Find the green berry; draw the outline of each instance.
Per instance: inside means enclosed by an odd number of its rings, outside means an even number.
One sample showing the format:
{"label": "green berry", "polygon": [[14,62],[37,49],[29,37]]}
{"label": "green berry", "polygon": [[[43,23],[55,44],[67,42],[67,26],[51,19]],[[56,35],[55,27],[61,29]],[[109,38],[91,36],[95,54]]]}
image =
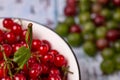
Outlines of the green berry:
{"label": "green berry", "polygon": [[114,21],[109,21],[106,23],[107,29],[114,29],[118,28],[117,23]]}
{"label": "green berry", "polygon": [[83,13],[82,13],[78,16],[80,24],[84,24],[89,21],[90,21],[91,17],[90,19],[90,13],[89,12],[85,12]]}
{"label": "green berry", "polygon": [[68,35],[69,29],[68,25],[64,23],[58,23],[58,25],[57,25],[55,30],[59,35],[64,37]]}
{"label": "green berry", "polygon": [[116,55],[114,59],[115,63],[115,68],[118,70],[120,70],[120,54],[118,55]]}
{"label": "green berry", "polygon": [[92,22],[86,22],[86,24],[84,24],[83,29],[83,33],[90,33],[91,31],[91,33],[95,31],[96,27],[95,26]]}
{"label": "green berry", "polygon": [[113,49],[111,48],[105,48],[102,52],[102,56],[105,60],[108,59],[112,59],[115,53]]}
{"label": "green berry", "polygon": [[77,33],[72,33],[70,34],[69,34],[67,38],[68,40],[68,42],[71,46],[76,47],[80,46],[82,43],[83,42],[83,38],[81,34]]}
{"label": "green berry", "polygon": [[84,51],[87,55],[91,56],[95,56],[97,50],[95,44],[93,42],[87,41],[83,44],[83,47]]}
{"label": "green berry", "polygon": [[103,73],[106,74],[110,74],[114,72],[115,71],[114,64],[112,60],[105,60],[101,63],[100,67]]}
{"label": "green berry", "polygon": [[105,38],[107,30],[106,27],[102,26],[104,27],[98,27],[95,32],[96,38],[97,39]]}
{"label": "green berry", "polygon": [[114,46],[115,51],[119,53],[120,53],[120,40],[117,41],[113,44]]}
{"label": "green berry", "polygon": [[69,26],[74,25],[72,24],[76,24],[75,23],[74,17],[69,17],[71,16],[67,17],[66,18],[64,22],[65,23]]}

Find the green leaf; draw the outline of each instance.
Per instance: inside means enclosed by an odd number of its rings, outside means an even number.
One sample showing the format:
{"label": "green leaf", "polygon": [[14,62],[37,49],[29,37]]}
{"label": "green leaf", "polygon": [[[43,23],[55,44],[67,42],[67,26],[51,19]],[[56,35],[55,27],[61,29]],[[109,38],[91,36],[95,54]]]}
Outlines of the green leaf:
{"label": "green leaf", "polygon": [[26,39],[25,37],[26,42],[28,45],[29,49],[31,49],[32,39],[32,23],[29,23],[28,25],[28,29],[26,35]]}
{"label": "green leaf", "polygon": [[25,63],[27,63],[27,62],[31,55],[30,50],[30,49],[23,46],[21,47],[15,52],[14,56],[13,61],[17,63],[20,69],[22,69]]}

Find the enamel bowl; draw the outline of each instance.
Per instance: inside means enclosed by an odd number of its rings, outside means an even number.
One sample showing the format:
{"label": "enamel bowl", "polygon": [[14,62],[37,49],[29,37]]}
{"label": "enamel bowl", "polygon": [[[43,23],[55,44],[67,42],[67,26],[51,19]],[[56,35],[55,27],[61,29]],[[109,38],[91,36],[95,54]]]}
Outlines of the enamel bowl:
{"label": "enamel bowl", "polygon": [[[23,27],[23,28],[27,28],[28,23],[32,23],[33,25],[33,33],[34,37],[36,37],[40,39],[44,39],[48,40],[51,44],[52,48],[58,50],[60,54],[64,55],[65,57],[68,61],[68,65],[70,66],[69,70],[73,72],[75,74],[68,74],[68,80],[81,80],[80,71],[79,65],[76,57],[74,53],[71,48],[64,39],[63,39],[56,33],[52,30],[47,27],[35,22],[29,20],[21,19],[20,19],[22,23]],[[0,19],[0,29],[3,29],[2,24],[3,19],[4,18]]]}

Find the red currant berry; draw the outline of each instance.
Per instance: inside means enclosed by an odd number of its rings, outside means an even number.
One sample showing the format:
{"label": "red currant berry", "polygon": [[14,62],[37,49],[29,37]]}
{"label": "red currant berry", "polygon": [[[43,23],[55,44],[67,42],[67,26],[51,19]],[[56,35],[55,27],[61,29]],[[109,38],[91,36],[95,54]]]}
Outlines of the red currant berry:
{"label": "red currant berry", "polygon": [[12,44],[16,42],[17,40],[17,39],[14,33],[13,32],[9,32],[5,34],[5,39],[7,43]]}
{"label": "red currant berry", "polygon": [[11,29],[13,25],[14,22],[13,21],[11,18],[5,18],[3,21],[3,26],[8,29]]}
{"label": "red currant berry", "polygon": [[50,49],[49,54],[51,54],[55,56],[60,53],[56,50],[51,50]]}
{"label": "red currant berry", "polygon": [[51,64],[54,60],[54,56],[51,54],[45,54],[42,59],[42,60],[44,63],[48,63],[51,62]]}
{"label": "red currant berry", "polygon": [[19,23],[14,23],[12,28],[11,29],[12,32],[16,35],[21,35],[22,30],[21,25],[17,24]]}
{"label": "red currant berry", "polygon": [[12,53],[12,47],[11,46],[7,44],[3,44],[4,51],[7,57],[9,57]]}
{"label": "red currant berry", "polygon": [[37,78],[41,73],[42,69],[40,65],[36,63],[34,64],[33,65],[30,70],[29,72],[29,76],[32,78]]}
{"label": "red currant berry", "polygon": [[66,61],[65,57],[62,55],[58,54],[54,59],[54,64],[59,67],[65,66],[67,62]]}
{"label": "red currant berry", "polygon": [[51,43],[50,45],[49,41],[45,40],[42,40],[42,44],[47,46],[48,50],[52,49],[51,48]]}
{"label": "red currant berry", "polygon": [[20,44],[13,44],[12,47],[13,50],[12,50],[14,54],[22,45]]}
{"label": "red currant berry", "polygon": [[23,29],[25,30],[22,30],[21,36],[21,40],[25,40],[27,29]]}
{"label": "red currant berry", "polygon": [[60,73],[59,69],[55,68],[51,68],[50,71],[50,75],[60,75]]}
{"label": "red currant berry", "polygon": [[0,68],[0,78],[7,76],[7,74],[8,70],[5,68]]}
{"label": "red currant berry", "polygon": [[34,51],[38,50],[40,45],[41,45],[41,41],[38,39],[34,39],[32,42],[32,50]]}
{"label": "red currant berry", "polygon": [[38,51],[39,51],[41,55],[45,55],[49,50],[47,45],[40,45]]}
{"label": "red currant berry", "polygon": [[51,75],[53,76],[49,76],[48,80],[62,80],[60,76],[58,75]]}
{"label": "red currant berry", "polygon": [[37,59],[34,57],[30,57],[30,59],[28,61],[28,66],[31,67],[32,67],[33,64],[37,63]]}
{"label": "red currant berry", "polygon": [[49,67],[47,65],[43,64],[41,64],[42,70],[41,74],[42,73],[43,74],[47,74],[49,71]]}
{"label": "red currant berry", "polygon": [[17,74],[14,76],[14,80],[26,80],[25,76],[22,74]]}
{"label": "red currant berry", "polygon": [[7,76],[2,78],[0,79],[2,80],[11,80],[11,78]]}

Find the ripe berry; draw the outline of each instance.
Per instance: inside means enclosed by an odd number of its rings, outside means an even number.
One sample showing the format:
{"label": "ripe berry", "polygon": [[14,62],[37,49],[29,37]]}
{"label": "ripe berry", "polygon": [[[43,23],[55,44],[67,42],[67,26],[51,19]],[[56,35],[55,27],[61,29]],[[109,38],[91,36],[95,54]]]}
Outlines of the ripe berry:
{"label": "ripe berry", "polygon": [[25,40],[25,36],[26,36],[27,29],[23,29],[25,30],[22,30],[21,35],[21,40]]}
{"label": "ripe berry", "polygon": [[59,54],[57,50],[51,50],[50,49],[49,54],[51,54],[55,56],[58,54]]}
{"label": "ripe berry", "polygon": [[5,18],[3,21],[3,26],[8,29],[11,29],[13,25],[14,22],[13,21],[11,18]]}
{"label": "ripe berry", "polygon": [[22,74],[17,74],[14,76],[14,80],[26,80],[25,76]]}
{"label": "ripe berry", "polygon": [[119,33],[117,30],[109,30],[106,35],[107,39],[110,41],[116,41],[117,40],[119,36],[118,37]]}
{"label": "ripe berry", "polygon": [[12,32],[16,35],[20,35],[22,31],[21,25],[17,24],[19,23],[14,23],[12,28],[11,29]]}
{"label": "ripe berry", "polygon": [[46,45],[40,45],[38,51],[39,51],[41,55],[45,55],[48,51],[48,46]]}
{"label": "ripe berry", "polygon": [[12,50],[14,54],[22,45],[20,44],[13,44],[12,47],[13,50]]}
{"label": "ripe berry", "polygon": [[53,69],[50,69],[50,75],[60,75],[60,73],[59,69],[55,68],[51,68]]}
{"label": "ripe berry", "polygon": [[120,0],[112,0],[113,4],[116,6],[120,6]]}
{"label": "ripe berry", "polygon": [[58,75],[51,75],[53,76],[49,76],[48,80],[62,80],[60,76]]}
{"label": "ripe berry", "polygon": [[4,51],[7,57],[9,57],[12,53],[12,47],[11,46],[7,44],[3,44]]}
{"label": "ripe berry", "polygon": [[96,45],[99,50],[103,50],[104,48],[108,47],[109,44],[107,40],[105,39],[100,39],[96,41]]}
{"label": "ripe berry", "polygon": [[6,33],[4,38],[7,43],[12,44],[16,42],[17,40],[17,39],[14,33],[13,32],[10,32]]}
{"label": "ripe berry", "polygon": [[34,39],[32,42],[32,50],[34,51],[38,50],[40,45],[41,45],[41,41],[38,39]]}
{"label": "ripe berry", "polygon": [[2,80],[11,80],[11,78],[7,76],[2,78],[0,79]]}
{"label": "ripe berry", "polygon": [[78,26],[80,25],[72,25],[69,30],[70,33],[80,33],[81,31],[80,27]]}
{"label": "ripe berry", "polygon": [[43,62],[46,63],[53,62],[54,60],[54,55],[50,54],[45,54],[42,59]]}
{"label": "ripe berry", "polygon": [[95,25],[98,26],[100,26],[104,24],[105,20],[106,19],[102,16],[100,15],[96,15],[98,16],[95,16],[94,20],[93,20]]}
{"label": "ripe berry", "polygon": [[34,63],[29,72],[29,76],[32,78],[37,78],[41,73],[42,69],[40,65],[36,63],[35,65]]}
{"label": "ripe berry", "polygon": [[64,14],[67,16],[75,16],[76,14],[76,7],[74,6],[69,6],[71,5],[67,6],[66,6],[64,10]]}
{"label": "ripe berry", "polygon": [[59,54],[54,58],[54,64],[59,67],[65,66],[67,62],[64,56]]}

